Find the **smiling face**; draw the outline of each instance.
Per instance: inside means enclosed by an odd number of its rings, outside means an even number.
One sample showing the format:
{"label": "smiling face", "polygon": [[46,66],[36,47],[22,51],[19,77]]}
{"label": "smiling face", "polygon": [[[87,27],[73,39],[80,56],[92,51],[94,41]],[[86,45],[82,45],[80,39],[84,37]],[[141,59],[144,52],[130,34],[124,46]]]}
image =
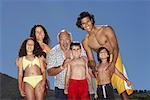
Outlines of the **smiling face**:
{"label": "smiling face", "polygon": [[32,40],[28,40],[26,44],[26,51],[28,52],[32,52],[33,54],[34,46],[34,41]]}
{"label": "smiling face", "polygon": [[66,32],[61,32],[59,36],[59,42],[61,49],[65,51],[65,50],[69,50],[71,42],[71,38],[69,34]]}
{"label": "smiling face", "polygon": [[73,58],[79,58],[81,54],[81,50],[80,46],[74,45],[71,47]]}
{"label": "smiling face", "polygon": [[82,28],[88,32],[90,32],[91,31],[93,27],[92,20],[91,21],[89,17],[83,17],[85,18],[81,19],[81,24]]}
{"label": "smiling face", "polygon": [[40,27],[36,27],[35,32],[36,39],[39,43],[43,42],[44,36],[45,38],[44,30]]}
{"label": "smiling face", "polygon": [[107,51],[105,50],[107,49],[102,49],[99,54],[99,58],[102,59],[107,59],[109,56]]}

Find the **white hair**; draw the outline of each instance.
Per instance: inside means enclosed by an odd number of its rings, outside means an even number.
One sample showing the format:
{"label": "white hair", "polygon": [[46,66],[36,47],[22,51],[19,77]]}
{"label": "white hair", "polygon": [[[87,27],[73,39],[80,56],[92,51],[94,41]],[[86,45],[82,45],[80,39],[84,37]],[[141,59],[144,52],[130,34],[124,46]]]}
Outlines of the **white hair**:
{"label": "white hair", "polygon": [[72,42],[72,36],[71,32],[67,31],[64,27],[57,35],[57,39],[59,42],[59,39],[60,33],[65,32],[69,34]]}

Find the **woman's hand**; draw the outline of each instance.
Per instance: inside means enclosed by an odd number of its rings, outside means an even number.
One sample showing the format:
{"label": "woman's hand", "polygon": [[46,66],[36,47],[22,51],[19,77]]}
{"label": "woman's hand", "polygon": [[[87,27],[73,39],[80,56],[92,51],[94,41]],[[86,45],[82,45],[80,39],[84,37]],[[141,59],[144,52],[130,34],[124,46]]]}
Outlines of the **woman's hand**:
{"label": "woman's hand", "polygon": [[47,54],[51,49],[47,44],[43,43],[40,44],[40,45],[42,49],[46,51]]}

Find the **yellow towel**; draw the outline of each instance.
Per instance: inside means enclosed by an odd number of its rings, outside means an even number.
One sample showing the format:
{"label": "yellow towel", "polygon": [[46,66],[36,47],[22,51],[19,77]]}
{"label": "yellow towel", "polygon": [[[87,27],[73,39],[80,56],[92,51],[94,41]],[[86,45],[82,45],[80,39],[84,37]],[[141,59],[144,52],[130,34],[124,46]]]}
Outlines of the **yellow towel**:
{"label": "yellow towel", "polygon": [[[133,87],[129,86],[127,86],[127,83],[125,81],[115,74],[113,74],[111,81],[111,82],[114,88],[115,86],[119,94],[123,93],[126,89],[127,94],[129,95],[133,93]],[[126,78],[128,78],[124,67],[122,63],[121,57],[119,53],[115,66],[121,73],[123,73]],[[111,53],[110,58],[110,63],[112,60],[113,56]],[[97,82],[96,80],[96,87],[98,83]]]}

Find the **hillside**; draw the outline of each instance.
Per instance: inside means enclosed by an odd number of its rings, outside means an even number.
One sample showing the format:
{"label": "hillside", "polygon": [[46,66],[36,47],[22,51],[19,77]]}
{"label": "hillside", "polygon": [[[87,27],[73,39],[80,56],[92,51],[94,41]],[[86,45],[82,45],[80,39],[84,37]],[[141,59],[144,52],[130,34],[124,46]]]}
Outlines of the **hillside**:
{"label": "hillside", "polygon": [[[17,82],[17,79],[11,77],[5,74],[0,73],[0,100],[21,100],[21,98],[19,94]],[[130,97],[129,95],[129,100],[150,100],[150,91],[143,90],[145,91],[139,90],[141,91],[135,91]],[[55,100],[54,97],[54,91],[52,90],[51,89],[48,93],[47,98],[46,96],[46,100]],[[116,100],[120,100],[120,97],[116,92],[115,95]]]}
{"label": "hillside", "polygon": [[[0,100],[21,100],[21,99],[18,89],[17,79],[11,77],[5,74],[0,73]],[[50,90],[48,93],[48,97],[47,95],[46,100],[54,100],[54,91]]]}

